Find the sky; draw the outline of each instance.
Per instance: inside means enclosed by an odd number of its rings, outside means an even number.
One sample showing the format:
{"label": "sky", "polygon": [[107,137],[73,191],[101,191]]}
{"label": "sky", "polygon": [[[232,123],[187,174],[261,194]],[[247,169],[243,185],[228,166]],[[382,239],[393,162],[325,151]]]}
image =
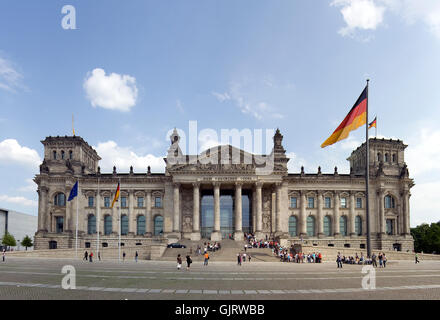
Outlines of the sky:
{"label": "sky", "polygon": [[38,215],[36,185],[32,180],[38,172],[43,156],[42,140],[47,136],[72,135],[72,113],[75,132],[95,148],[102,159],[100,163],[102,172],[109,172],[115,164],[120,172],[127,172],[131,164],[136,172],[145,172],[149,164],[154,172],[164,172],[163,158],[169,146],[170,129],[176,128],[188,138],[190,121],[196,121],[198,136],[194,149],[200,151],[217,144],[222,129],[255,130],[280,129],[284,137],[283,143],[289,157],[289,173],[296,173],[304,165],[306,173],[315,173],[320,165],[323,172],[332,173],[336,165],[340,173],[349,173],[348,155],[365,140],[365,131],[360,129],[351,133],[348,139],[323,149],[319,147],[344,118],[365,86],[367,78],[371,79],[369,100],[370,120],[377,115],[377,137],[400,139],[407,145],[405,160],[415,184],[411,191],[411,226],[440,221],[436,202],[440,188],[440,107],[439,73],[440,66],[440,0],[240,0],[91,1],[87,0],[40,1],[4,0],[0,2],[0,207]]}

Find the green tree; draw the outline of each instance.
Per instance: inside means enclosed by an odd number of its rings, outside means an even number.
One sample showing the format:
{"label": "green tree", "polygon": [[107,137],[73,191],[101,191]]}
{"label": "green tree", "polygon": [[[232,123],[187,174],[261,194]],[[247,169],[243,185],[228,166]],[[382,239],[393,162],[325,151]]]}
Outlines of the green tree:
{"label": "green tree", "polygon": [[16,241],[13,235],[12,235],[7,232],[3,235],[2,244],[6,246],[6,247],[11,246],[16,246]]}
{"label": "green tree", "polygon": [[25,247],[27,251],[28,246],[29,247],[32,247],[33,245],[32,239],[27,235],[26,235],[21,242],[21,245]]}
{"label": "green tree", "polygon": [[429,224],[422,224],[416,227],[411,229],[411,233],[414,239],[414,248],[416,252],[433,253],[440,254],[440,222]]}

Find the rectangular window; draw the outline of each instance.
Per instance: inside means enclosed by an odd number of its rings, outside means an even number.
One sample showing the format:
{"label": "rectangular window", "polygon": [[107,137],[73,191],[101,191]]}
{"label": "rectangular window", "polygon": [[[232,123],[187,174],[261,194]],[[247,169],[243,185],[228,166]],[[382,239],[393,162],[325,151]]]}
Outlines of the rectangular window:
{"label": "rectangular window", "polygon": [[138,197],[137,200],[137,207],[141,208],[144,207],[144,198],[142,197]]}
{"label": "rectangular window", "polygon": [[357,198],[356,201],[356,208],[358,208],[358,209],[362,208],[362,198]]}
{"label": "rectangular window", "polygon": [[94,198],[95,197],[91,196],[89,197],[88,198],[88,207],[93,207],[94,205]]}
{"label": "rectangular window", "polygon": [[157,208],[161,208],[162,206],[161,197],[155,197],[155,207]]}
{"label": "rectangular window", "polygon": [[110,206],[110,197],[104,197],[104,207],[109,208]]}
{"label": "rectangular window", "polygon": [[56,217],[56,233],[61,233],[63,232],[63,228],[64,218],[62,217]]}
{"label": "rectangular window", "polygon": [[127,197],[121,197],[121,208],[126,208],[127,206]]}
{"label": "rectangular window", "polygon": [[392,219],[387,219],[386,222],[386,231],[387,235],[393,235],[394,224]]}
{"label": "rectangular window", "polygon": [[290,207],[293,208],[297,208],[297,198],[295,197],[291,197],[290,200]]}
{"label": "rectangular window", "polygon": [[331,208],[331,198],[329,197],[325,197],[325,208]]}
{"label": "rectangular window", "polygon": [[341,208],[347,208],[347,198],[343,197],[339,200],[341,200]]}
{"label": "rectangular window", "polygon": [[308,208],[314,208],[314,199],[315,201],[314,197],[309,197],[308,200]]}

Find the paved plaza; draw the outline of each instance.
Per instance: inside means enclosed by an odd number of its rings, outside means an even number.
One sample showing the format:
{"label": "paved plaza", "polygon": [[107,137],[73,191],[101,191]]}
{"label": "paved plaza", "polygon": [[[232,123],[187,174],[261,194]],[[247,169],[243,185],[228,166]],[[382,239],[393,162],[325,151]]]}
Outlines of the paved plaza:
{"label": "paved plaza", "polygon": [[[22,258],[8,258],[5,263],[0,263],[0,299],[173,299],[212,300],[222,299],[227,300],[244,299],[248,300],[263,299],[293,300],[298,299],[440,299],[440,261],[424,261],[417,265],[410,261],[389,262],[386,269],[376,269],[376,290],[366,290],[362,288],[362,266],[345,264],[343,269],[336,269],[336,263],[311,264],[307,263],[301,264],[274,262],[246,262],[241,267],[232,262],[210,262],[209,266],[204,267],[202,262],[193,263],[190,270],[176,270],[175,262],[161,261],[127,261],[119,263],[115,261],[87,262],[81,260]],[[66,275],[61,272],[64,265],[73,265],[76,271],[76,290],[66,290],[61,288],[62,279]]]}

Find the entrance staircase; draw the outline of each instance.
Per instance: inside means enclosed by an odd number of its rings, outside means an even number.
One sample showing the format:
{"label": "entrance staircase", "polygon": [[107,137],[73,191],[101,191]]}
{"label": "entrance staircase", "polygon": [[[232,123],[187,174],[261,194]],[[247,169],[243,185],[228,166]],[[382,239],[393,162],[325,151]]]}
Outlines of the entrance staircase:
{"label": "entrance staircase", "polygon": [[[178,242],[187,246],[184,248],[167,248],[162,256],[159,260],[171,261],[175,261],[179,253],[185,261],[186,255],[190,254],[193,261],[204,261],[203,253],[204,243],[214,243],[208,239],[202,239],[199,241],[194,241],[183,239]],[[237,253],[245,253],[244,246],[248,242],[244,241],[237,241],[229,239],[224,239],[220,241],[221,249],[214,252],[208,251],[210,259],[210,262],[217,261],[224,261],[233,262],[237,261]],[[251,261],[270,261],[275,262],[280,260],[272,254],[272,250],[267,248],[247,248],[246,255],[251,254]],[[198,244],[202,249],[202,255],[196,255],[196,251]]]}

